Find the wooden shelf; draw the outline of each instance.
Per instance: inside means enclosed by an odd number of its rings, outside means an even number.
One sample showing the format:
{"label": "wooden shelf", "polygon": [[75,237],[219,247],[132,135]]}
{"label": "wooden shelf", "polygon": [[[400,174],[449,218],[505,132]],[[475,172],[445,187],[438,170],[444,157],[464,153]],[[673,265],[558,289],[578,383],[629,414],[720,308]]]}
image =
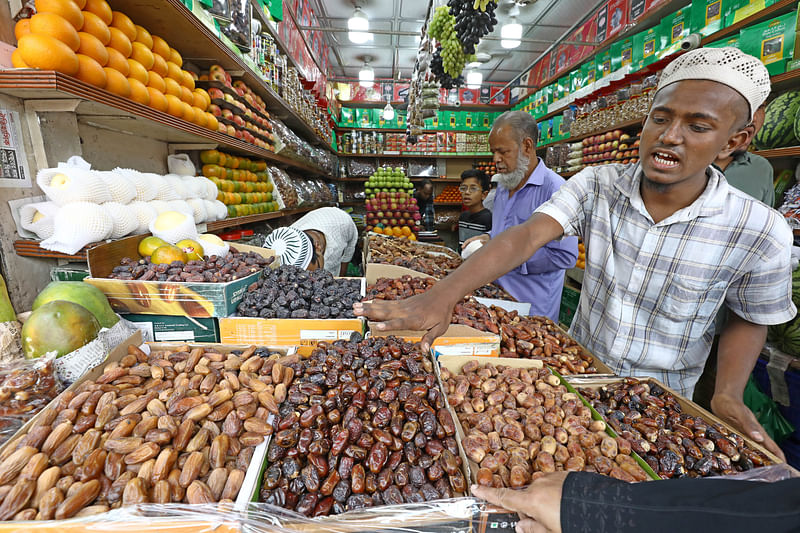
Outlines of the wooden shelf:
{"label": "wooden shelf", "polygon": [[[409,177],[410,181],[414,182],[418,182],[423,180],[428,179],[433,183],[445,183],[460,184],[460,178],[441,178],[413,177]],[[369,178],[347,178],[345,179],[339,180],[339,182],[350,183],[362,183],[367,182]]]}
{"label": "wooden shelf", "polygon": [[150,32],[160,36],[176,47],[185,60],[205,68],[218,63],[234,77],[241,79],[264,100],[270,113],[284,122],[289,128],[312,144],[330,149],[329,144],[316,133],[313,128],[289,106],[287,102],[265,83],[261,77],[247,65],[237,52],[230,48],[179,0],[114,0],[114,8],[128,15],[135,23],[145,26]]}
{"label": "wooden shelf", "polygon": [[[350,127],[341,127],[337,126],[334,130],[348,132],[348,131],[361,132],[397,133],[405,133],[407,129],[401,128],[372,128]],[[478,133],[489,134],[491,130],[453,130],[435,129],[429,130],[425,129],[422,133],[467,133],[474,134]]]}
{"label": "wooden shelf", "polygon": [[338,152],[340,153],[335,154],[341,157],[368,158],[389,159],[396,159],[400,158],[407,159],[471,159],[489,158],[492,157],[492,153],[486,153],[475,155],[457,154],[453,154],[445,152],[412,154],[407,153],[395,154],[351,154]]}
{"label": "wooden shelf", "polygon": [[[723,39],[750,25],[758,23],[769,18],[783,14],[789,11],[797,5],[797,0],[780,0],[774,4],[732,25],[703,38],[701,42],[704,45]],[[773,94],[785,88],[782,83],[800,75],[800,73],[796,73],[791,77],[783,79],[791,73],[772,76],[772,90]],[[630,32],[624,32],[596,46],[594,51],[599,51],[611,44],[624,38]],[[568,104],[540,117],[536,117],[537,121],[546,120],[562,113],[570,105]],[[563,72],[554,78],[542,83],[542,87],[548,86],[564,75]],[[643,20],[635,25],[637,31],[647,30],[647,25]],[[646,67],[641,71],[631,72],[629,77],[648,69]],[[673,11],[677,8],[669,8],[664,14]],[[566,69],[567,73],[573,71],[575,66],[571,69]],[[581,99],[590,98],[592,93]],[[657,19],[661,21],[661,16]]]}
{"label": "wooden shelf", "polygon": [[583,134],[577,136],[573,136],[563,140],[553,142],[543,145],[537,147],[537,150],[545,148],[549,146],[574,142],[591,136],[600,134],[618,129],[623,129],[642,124],[643,118],[638,118],[623,122],[623,123],[612,125],[608,127]]}
{"label": "wooden shelf", "polygon": [[756,151],[754,153],[768,159],[773,158],[779,158],[800,157],[800,146],[792,146],[788,147],[766,150],[762,150]]}
{"label": "wooden shelf", "polygon": [[461,202],[434,202],[434,206],[437,207],[460,207],[464,204]]}
{"label": "wooden shelf", "polygon": [[320,207],[323,207],[329,204],[319,205],[288,210],[231,218],[209,223],[207,225],[207,231],[211,232],[229,228],[263,221],[283,218],[289,216],[300,214],[304,214]]}
{"label": "wooden shelf", "polygon": [[[38,241],[27,239],[21,239],[14,242],[15,253],[20,256],[63,260],[75,262],[87,262],[86,252],[91,248],[105,243],[93,243],[89,244],[76,254],[70,255],[43,249]],[[274,212],[233,218],[208,223],[206,231],[210,232],[272,219],[278,219],[293,215],[304,214],[327,204],[315,206]]]}
{"label": "wooden shelf", "polygon": [[296,169],[315,174],[325,174],[321,169],[307,165],[258,147],[226,134],[208,129],[117,95],[58,72],[26,69],[0,70],[0,93],[23,99],[81,99],[75,111],[80,120],[91,125],[170,143],[212,143],[239,154],[258,158],[277,165]]}
{"label": "wooden shelf", "polygon": [[800,84],[800,69],[796,69],[782,74],[776,75],[771,77],[771,81],[772,87],[771,94],[776,95],[782,92],[786,89],[793,88],[797,88]]}
{"label": "wooden shelf", "polygon": [[[444,104],[440,104],[439,109],[449,111],[503,111],[510,108],[509,104],[496,105],[484,104],[467,104],[463,103],[459,106]],[[386,106],[386,101],[345,101],[339,100],[338,102],[342,107],[365,108],[382,108]],[[391,104],[395,109],[403,109],[407,107],[407,102],[403,101],[391,102]],[[374,83],[379,84],[381,80],[378,80]]]}

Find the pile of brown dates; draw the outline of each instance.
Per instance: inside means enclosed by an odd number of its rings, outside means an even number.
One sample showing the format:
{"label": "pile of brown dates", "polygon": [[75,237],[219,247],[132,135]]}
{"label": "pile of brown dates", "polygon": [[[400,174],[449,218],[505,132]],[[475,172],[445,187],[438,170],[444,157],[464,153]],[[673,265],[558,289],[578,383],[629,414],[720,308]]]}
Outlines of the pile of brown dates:
{"label": "pile of brown dates", "polygon": [[741,436],[716,423],[709,423],[701,417],[682,413],[682,407],[676,398],[657,384],[632,378],[625,378],[620,382],[605,386],[597,390],[579,389],[580,393],[591,402],[593,406],[619,435],[633,443],[634,449],[661,478],[685,477],[700,477],[726,475],[773,463],[766,455],[748,446]]}
{"label": "pile of brown dates", "polygon": [[465,493],[466,483],[455,435],[455,425],[432,371],[432,363],[416,345],[391,337],[378,337],[359,341],[337,341],[331,344],[320,343],[308,359],[303,360],[284,401],[279,408],[279,416],[267,454],[268,466],[264,474],[260,498],[262,502],[294,510],[306,516],[325,516],[374,506],[422,502]]}
{"label": "pile of brown dates", "polygon": [[631,455],[632,445],[626,439],[609,436],[604,421],[593,420],[591,410],[583,404],[577,395],[568,391],[548,369],[516,368],[491,363],[481,364],[474,360],[467,362],[456,375],[445,368],[440,371],[448,401],[455,411],[464,433],[462,444],[468,458],[479,466],[475,477],[479,485],[520,488],[550,471],[581,471],[596,472],[630,482],[648,480],[647,474]]}
{"label": "pile of brown dates", "polygon": [[120,261],[120,265],[113,268],[111,273],[108,277],[112,279],[150,281],[184,282],[203,283],[223,283],[246,277],[267,267],[274,261],[274,257],[266,258],[254,252],[241,253],[231,249],[230,253],[220,257],[216,256],[206,257],[202,260],[193,260],[186,263],[180,261],[158,264],[152,263],[149,256],[138,260],[126,257]]}
{"label": "pile of brown dates", "polygon": [[495,283],[491,283],[483,286],[477,289],[473,292],[474,296],[486,298],[497,299],[514,302],[518,301],[501,287]]}

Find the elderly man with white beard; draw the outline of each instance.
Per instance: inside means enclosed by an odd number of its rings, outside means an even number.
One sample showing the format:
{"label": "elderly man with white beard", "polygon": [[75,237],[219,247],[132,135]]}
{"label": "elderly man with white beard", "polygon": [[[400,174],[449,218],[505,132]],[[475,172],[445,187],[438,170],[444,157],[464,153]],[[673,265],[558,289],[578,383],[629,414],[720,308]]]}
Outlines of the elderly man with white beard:
{"label": "elderly man with white beard", "polygon": [[[538,207],[547,201],[566,181],[546,166],[538,156],[535,149],[538,138],[538,127],[533,117],[524,111],[511,111],[502,114],[495,121],[488,139],[498,173],[493,177],[498,184],[492,212],[492,229],[490,233],[474,237],[464,243],[464,247],[473,240],[487,241],[511,227],[525,222]],[[544,246],[525,262],[496,281],[517,300],[531,303],[531,315],[546,316],[557,322],[559,314],[565,269],[574,266],[578,255],[577,237],[565,237]]]}

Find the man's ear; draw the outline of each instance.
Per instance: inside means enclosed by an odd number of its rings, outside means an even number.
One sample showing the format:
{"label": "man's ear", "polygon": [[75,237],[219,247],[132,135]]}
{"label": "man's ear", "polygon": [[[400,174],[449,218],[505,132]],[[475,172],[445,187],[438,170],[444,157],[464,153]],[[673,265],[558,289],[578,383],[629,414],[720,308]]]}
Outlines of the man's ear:
{"label": "man's ear", "polygon": [[746,150],[750,143],[755,133],[755,128],[750,124],[742,129],[733,133],[729,138],[724,149],[720,152],[718,157],[725,158],[729,157],[730,155],[739,151]]}

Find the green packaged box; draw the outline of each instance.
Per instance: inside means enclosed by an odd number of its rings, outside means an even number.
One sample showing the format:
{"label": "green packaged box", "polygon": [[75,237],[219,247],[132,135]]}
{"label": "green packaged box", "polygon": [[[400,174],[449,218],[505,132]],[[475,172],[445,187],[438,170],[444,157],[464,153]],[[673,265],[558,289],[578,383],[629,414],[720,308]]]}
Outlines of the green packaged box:
{"label": "green packaged box", "polygon": [[613,72],[632,64],[633,60],[634,37],[630,37],[623,40],[613,43],[611,47],[611,71]]}
{"label": "green packaged box", "polygon": [[664,58],[681,50],[681,43],[691,32],[691,6],[687,6],[662,19],[659,25],[659,29],[661,43],[657,55],[659,59]]}
{"label": "green packaged box", "polygon": [[562,99],[566,97],[570,92],[571,77],[567,75],[557,79],[556,86],[553,97],[555,102]]}
{"label": "green packaged box", "polygon": [[87,265],[65,265],[51,268],[50,275],[52,281],[81,281],[90,275]]}
{"label": "green packaged box", "polygon": [[406,124],[407,112],[404,110],[396,110],[395,115],[396,127],[400,129],[406,129]]}
{"label": "green packaged box", "polygon": [[562,291],[561,304],[559,316],[559,322],[569,328],[572,322],[577,309],[580,298],[580,291],[569,286],[565,285]]}
{"label": "green packaged box", "polygon": [[595,66],[595,81],[599,80],[610,74],[612,71],[612,58],[610,49],[606,49],[605,51],[594,58]]}
{"label": "green packaged box", "polygon": [[191,318],[180,316],[132,314],[122,314],[122,318],[134,323],[143,333],[143,337],[146,342],[187,342],[220,343],[219,322],[217,318]]}
{"label": "green packaged box", "polygon": [[703,47],[710,48],[714,48],[731,47],[740,48],[740,34],[738,33],[725,39],[720,40],[706,45]]}
{"label": "green packaged box", "polygon": [[585,78],[582,72],[582,69],[579,68],[569,73],[569,94],[573,93],[581,89],[585,86]]}
{"label": "green packaged box", "polygon": [[584,87],[593,84],[597,78],[597,69],[596,58],[592,58],[581,66],[581,72],[584,79]]}
{"label": "green packaged box", "polygon": [[691,5],[691,32],[708,36],[728,26],[731,20],[730,13],[735,0],[695,0]]}
{"label": "green packaged box", "polygon": [[460,130],[467,129],[466,122],[466,112],[460,111],[455,112],[456,125],[455,129]]}
{"label": "green packaged box", "polygon": [[633,38],[633,53],[632,62],[634,69],[643,67],[655,62],[658,58],[658,53],[661,42],[661,34],[660,25],[634,35]]}
{"label": "green packaged box", "polygon": [[791,12],[763,23],[742,29],[740,35],[740,47],[742,51],[759,58],[765,65],[772,76],[786,71],[786,63],[792,59],[795,40],[796,12]]}
{"label": "green packaged box", "polygon": [[358,128],[373,128],[373,109],[355,109],[356,124]]}
{"label": "green packaged box", "polygon": [[565,139],[569,137],[569,130],[564,131],[563,124],[563,115],[558,115],[553,118],[553,128],[552,139],[555,141],[560,141]]}
{"label": "green packaged box", "polygon": [[350,108],[342,108],[340,118],[339,125],[342,127],[354,127],[356,123],[355,120],[355,110]]}

